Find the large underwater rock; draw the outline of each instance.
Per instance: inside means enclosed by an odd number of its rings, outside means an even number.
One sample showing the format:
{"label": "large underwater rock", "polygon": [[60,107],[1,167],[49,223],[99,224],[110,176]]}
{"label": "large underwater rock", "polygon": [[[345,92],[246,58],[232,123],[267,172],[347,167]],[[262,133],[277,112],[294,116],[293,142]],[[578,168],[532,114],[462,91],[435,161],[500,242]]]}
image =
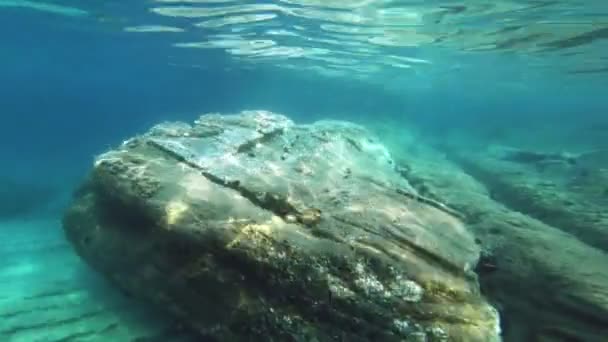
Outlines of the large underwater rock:
{"label": "large underwater rock", "polygon": [[[576,219],[593,223],[590,217],[601,218],[601,190],[602,168],[592,168],[584,180],[590,183],[580,183],[576,178],[581,166],[601,163],[604,154],[597,151],[590,155],[545,154],[538,152],[497,149],[493,147],[466,149],[454,142],[452,146],[430,147],[430,142],[396,131],[391,127],[379,127],[374,130],[383,136],[383,141],[391,151],[398,169],[420,195],[439,200],[458,211],[469,229],[474,233],[482,248],[482,255],[476,270],[479,274],[483,292],[500,311],[504,341],[605,341],[608,334],[608,256],[601,234],[606,235],[606,225],[582,225]],[[556,215],[545,215],[549,210]]]}
{"label": "large underwater rock", "polygon": [[480,294],[477,278],[473,271],[481,251],[474,238],[447,206],[419,195],[396,169],[389,153],[379,141],[360,126],[342,122],[325,121],[307,125],[296,125],[285,117],[268,112],[256,111],[227,116],[204,115],[192,125],[166,122],[98,157],[88,182],[78,192],[64,219],[64,228],[77,253],[124,290],[148,299],[180,317],[204,336],[217,341],[500,341],[500,332],[497,312]]}

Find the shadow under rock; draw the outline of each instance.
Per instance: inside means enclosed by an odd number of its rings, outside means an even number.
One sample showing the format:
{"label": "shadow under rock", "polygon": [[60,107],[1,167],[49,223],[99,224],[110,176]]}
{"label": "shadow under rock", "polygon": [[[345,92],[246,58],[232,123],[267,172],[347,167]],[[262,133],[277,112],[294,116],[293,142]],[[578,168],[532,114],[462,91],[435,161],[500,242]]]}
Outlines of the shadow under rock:
{"label": "shadow under rock", "polygon": [[[79,285],[86,289],[90,296],[100,303],[112,304],[116,306],[113,313],[123,325],[137,327],[136,329],[126,329],[131,331],[130,342],[207,342],[190,329],[187,325],[176,319],[171,315],[142,299],[135,296],[131,293],[122,290],[106,278],[98,273],[84,262],[76,268],[75,278]],[[111,338],[111,331],[99,331],[99,337]]]}

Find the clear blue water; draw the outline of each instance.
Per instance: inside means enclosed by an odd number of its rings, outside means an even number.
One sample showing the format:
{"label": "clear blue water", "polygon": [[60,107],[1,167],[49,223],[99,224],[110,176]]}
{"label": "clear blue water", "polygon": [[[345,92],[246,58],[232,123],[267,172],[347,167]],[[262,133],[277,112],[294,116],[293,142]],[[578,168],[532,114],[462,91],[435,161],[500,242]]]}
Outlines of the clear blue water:
{"label": "clear blue water", "polygon": [[[0,179],[0,341],[101,340],[127,341],[160,334],[157,321],[171,322],[161,314],[150,314],[102,281],[73,255],[62,235],[59,220],[72,192],[90,169],[95,155],[162,120],[191,120],[206,112],[234,113],[246,109],[263,109],[281,113],[303,123],[325,118],[343,119],[361,123],[398,122],[444,144],[455,140],[570,153],[608,149],[608,4],[604,1],[526,1],[522,0],[476,1],[321,0],[213,1],[40,1],[0,0],[0,155],[3,159]],[[61,302],[61,309],[40,309],[57,303]],[[596,170],[608,168],[600,163]]]}

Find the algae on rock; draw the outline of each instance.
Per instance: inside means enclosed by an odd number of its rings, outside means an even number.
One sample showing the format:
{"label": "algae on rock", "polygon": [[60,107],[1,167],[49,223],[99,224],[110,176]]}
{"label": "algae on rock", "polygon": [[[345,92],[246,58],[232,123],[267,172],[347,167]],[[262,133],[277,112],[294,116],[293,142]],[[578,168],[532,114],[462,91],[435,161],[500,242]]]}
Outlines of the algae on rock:
{"label": "algae on rock", "polygon": [[326,121],[298,126],[284,116],[262,111],[249,111],[234,115],[204,115],[192,125],[166,122],[98,157],[88,182],[79,190],[63,221],[67,236],[81,256],[120,287],[148,299],[185,320],[203,335],[217,340],[244,341],[253,338],[287,341],[398,341],[407,340],[452,341],[500,341],[497,311],[482,298],[474,271],[480,251],[471,232],[446,208],[419,200],[420,195],[396,169],[392,157],[380,141],[360,126],[344,122]]}

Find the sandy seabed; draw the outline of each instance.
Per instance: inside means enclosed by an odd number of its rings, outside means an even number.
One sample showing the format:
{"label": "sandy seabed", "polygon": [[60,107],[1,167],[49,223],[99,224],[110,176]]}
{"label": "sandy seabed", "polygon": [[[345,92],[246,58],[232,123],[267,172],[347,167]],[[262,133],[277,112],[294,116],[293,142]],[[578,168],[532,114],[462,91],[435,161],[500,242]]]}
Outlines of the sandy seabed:
{"label": "sandy seabed", "polygon": [[86,265],[75,253],[63,235],[59,217],[0,221],[0,340],[8,342],[65,341],[191,341],[190,337],[185,333],[176,330],[172,320],[116,290]]}

